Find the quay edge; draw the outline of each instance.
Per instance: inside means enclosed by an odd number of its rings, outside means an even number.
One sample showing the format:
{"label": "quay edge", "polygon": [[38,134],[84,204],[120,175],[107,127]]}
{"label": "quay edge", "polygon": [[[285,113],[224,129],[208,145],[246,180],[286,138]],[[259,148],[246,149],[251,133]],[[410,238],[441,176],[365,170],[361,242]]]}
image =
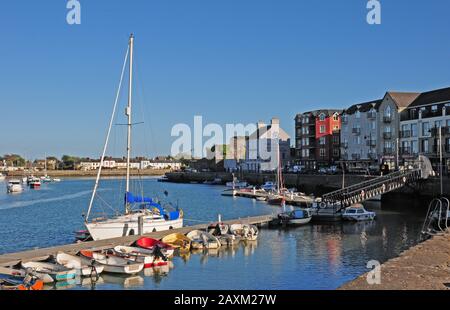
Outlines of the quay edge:
{"label": "quay edge", "polygon": [[389,260],[381,265],[380,280],[380,284],[369,284],[367,280],[368,272],[338,288],[340,290],[450,290],[450,232],[442,235],[438,235],[406,250],[397,257]]}

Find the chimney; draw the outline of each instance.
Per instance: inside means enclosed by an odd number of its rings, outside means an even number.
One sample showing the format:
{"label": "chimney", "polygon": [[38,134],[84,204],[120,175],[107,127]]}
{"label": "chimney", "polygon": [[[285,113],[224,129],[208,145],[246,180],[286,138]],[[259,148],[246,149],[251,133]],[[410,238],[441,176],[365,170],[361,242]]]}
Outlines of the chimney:
{"label": "chimney", "polygon": [[261,120],[257,122],[257,129],[261,129],[261,128],[266,126],[266,124],[262,121]]}
{"label": "chimney", "polygon": [[271,126],[273,131],[279,133],[280,127],[280,122],[279,118],[275,117],[274,116],[271,120]]}

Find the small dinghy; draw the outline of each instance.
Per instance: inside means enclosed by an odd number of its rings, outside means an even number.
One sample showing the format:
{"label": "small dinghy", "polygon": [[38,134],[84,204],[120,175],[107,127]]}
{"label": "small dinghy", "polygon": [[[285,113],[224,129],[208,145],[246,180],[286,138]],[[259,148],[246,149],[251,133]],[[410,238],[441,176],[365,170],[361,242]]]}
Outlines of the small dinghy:
{"label": "small dinghy", "polygon": [[85,258],[81,256],[76,256],[60,252],[56,256],[56,262],[59,264],[64,266],[68,268],[74,269],[82,276],[93,276],[91,275],[97,276],[103,272],[104,266],[99,264],[95,262],[95,260]]}
{"label": "small dinghy", "polygon": [[159,247],[155,247],[153,250],[145,249],[137,247],[121,246],[117,246],[113,248],[117,255],[136,262],[144,264],[144,268],[150,268],[158,266],[166,265],[168,260],[161,251]]}
{"label": "small dinghy", "polygon": [[163,242],[156,239],[145,237],[141,238],[135,242],[136,246],[137,246],[144,249],[154,250],[155,247],[159,247],[164,255],[168,258],[172,257],[174,252],[174,248],[171,246]]}
{"label": "small dinghy", "polygon": [[66,281],[75,278],[76,274],[76,269],[71,269],[61,265],[45,262],[28,262],[26,263],[22,263],[22,268],[26,270],[30,269],[36,273],[39,279],[40,279],[45,283],[50,283],[56,281]]}
{"label": "small dinghy", "polygon": [[187,236],[191,241],[191,247],[194,249],[216,249],[220,247],[221,245],[220,241],[216,237],[209,233],[204,231],[197,230],[193,230],[187,234]]}
{"label": "small dinghy", "polygon": [[144,264],[135,262],[115,255],[98,252],[95,252],[86,250],[82,250],[79,252],[80,256],[93,260],[94,260],[98,263],[104,267],[104,272],[123,274],[135,274],[140,272],[144,268]]}
{"label": "small dinghy", "polygon": [[243,224],[233,224],[230,226],[230,230],[231,234],[241,237],[244,240],[252,241],[257,240],[258,235],[259,233],[258,229],[255,225]]}
{"label": "small dinghy", "polygon": [[180,252],[186,252],[190,250],[191,242],[189,238],[184,235],[180,233],[173,233],[162,238],[161,240],[162,242],[167,244],[174,248],[179,249]]}
{"label": "small dinghy", "polygon": [[221,222],[217,222],[219,223],[214,223],[209,225],[208,228],[208,232],[216,236],[219,235],[223,235],[228,233],[229,229],[229,225],[227,225]]}

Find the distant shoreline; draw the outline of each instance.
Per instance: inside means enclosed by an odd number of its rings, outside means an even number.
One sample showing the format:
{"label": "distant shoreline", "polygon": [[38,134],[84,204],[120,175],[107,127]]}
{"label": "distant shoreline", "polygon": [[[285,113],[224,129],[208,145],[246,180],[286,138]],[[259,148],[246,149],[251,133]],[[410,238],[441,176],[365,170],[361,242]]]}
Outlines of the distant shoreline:
{"label": "distant shoreline", "polygon": [[[93,177],[97,176],[98,170],[83,171],[77,170],[48,170],[47,173],[50,177],[75,177],[73,178],[82,177]],[[152,169],[145,169],[143,170],[131,170],[130,173],[131,176],[162,176],[171,170],[164,169],[160,170]],[[102,169],[102,176],[113,176],[111,177],[120,176],[126,176],[126,170],[118,170]],[[22,171],[10,171],[5,174],[9,177],[23,177],[29,174]],[[32,174],[37,177],[44,176],[46,172],[42,171],[37,171]]]}

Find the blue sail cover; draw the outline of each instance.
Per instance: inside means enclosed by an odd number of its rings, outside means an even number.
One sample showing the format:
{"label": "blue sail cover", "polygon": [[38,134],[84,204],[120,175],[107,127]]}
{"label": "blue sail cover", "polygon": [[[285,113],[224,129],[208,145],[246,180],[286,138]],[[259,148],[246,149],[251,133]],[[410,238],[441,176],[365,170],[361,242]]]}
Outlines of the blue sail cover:
{"label": "blue sail cover", "polygon": [[135,196],[130,192],[126,192],[125,197],[125,202],[130,204],[135,203],[143,203],[147,206],[150,206],[155,208],[159,210],[161,216],[162,216],[167,220],[175,220],[179,218],[180,216],[180,212],[178,209],[174,211],[166,212],[159,203],[153,202],[152,198],[141,196]]}

